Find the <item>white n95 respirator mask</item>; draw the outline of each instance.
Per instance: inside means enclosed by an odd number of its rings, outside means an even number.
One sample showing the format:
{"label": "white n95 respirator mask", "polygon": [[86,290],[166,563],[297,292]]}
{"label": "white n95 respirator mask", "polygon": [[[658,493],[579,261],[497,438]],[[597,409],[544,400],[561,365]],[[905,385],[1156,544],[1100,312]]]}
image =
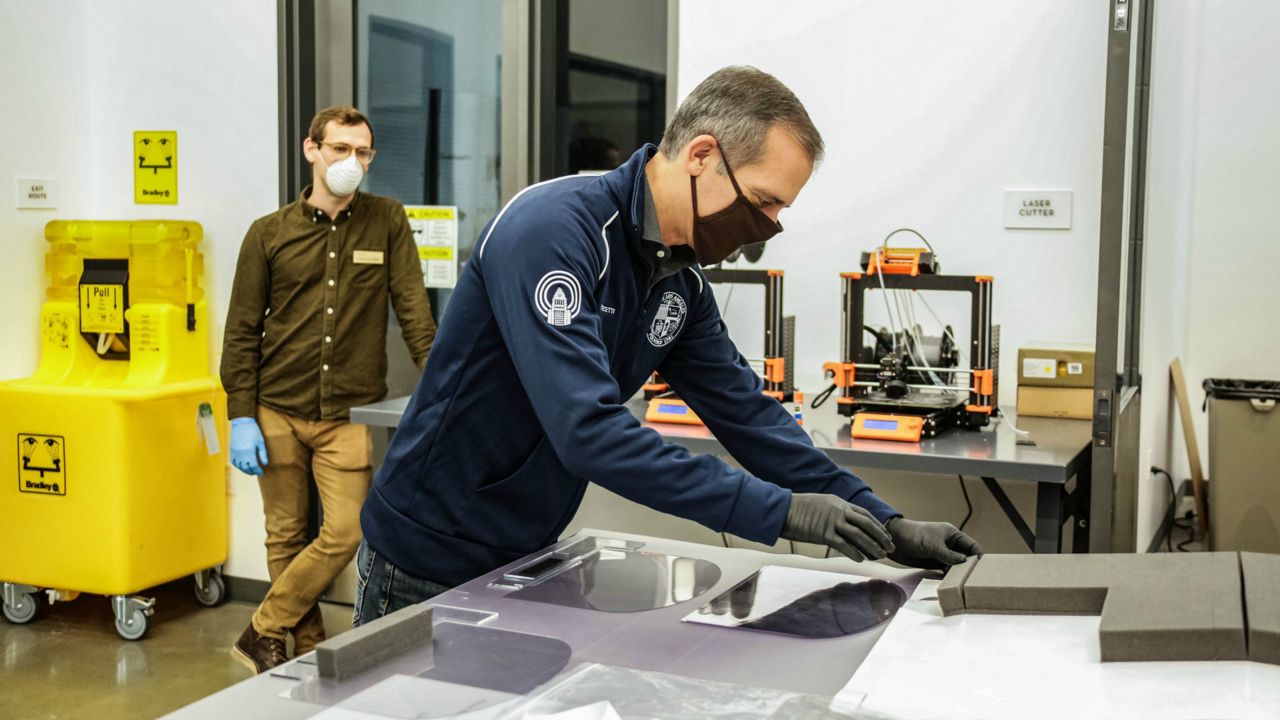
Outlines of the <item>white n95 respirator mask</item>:
{"label": "white n95 respirator mask", "polygon": [[346,158],[331,165],[326,164],[322,153],[320,157],[321,162],[326,165],[326,173],[325,182],[331,193],[338,197],[345,197],[354,193],[364,178],[364,169],[354,153]]}

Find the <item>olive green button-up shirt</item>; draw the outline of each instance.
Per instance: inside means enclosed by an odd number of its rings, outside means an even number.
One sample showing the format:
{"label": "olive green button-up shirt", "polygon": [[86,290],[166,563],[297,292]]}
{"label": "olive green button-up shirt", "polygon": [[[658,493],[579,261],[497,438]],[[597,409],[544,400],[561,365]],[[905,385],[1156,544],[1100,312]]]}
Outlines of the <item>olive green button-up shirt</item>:
{"label": "olive green button-up shirt", "polygon": [[298,200],[252,223],[241,246],[224,333],[221,376],[228,398],[229,417],[255,417],[258,404],[296,417],[313,420],[348,418],[350,407],[380,400],[386,395],[388,296],[395,311],[411,356],[420,369],[424,366],[436,331],[424,285],[418,254],[403,206],[393,199],[361,193],[335,219],[309,204],[310,186]]}

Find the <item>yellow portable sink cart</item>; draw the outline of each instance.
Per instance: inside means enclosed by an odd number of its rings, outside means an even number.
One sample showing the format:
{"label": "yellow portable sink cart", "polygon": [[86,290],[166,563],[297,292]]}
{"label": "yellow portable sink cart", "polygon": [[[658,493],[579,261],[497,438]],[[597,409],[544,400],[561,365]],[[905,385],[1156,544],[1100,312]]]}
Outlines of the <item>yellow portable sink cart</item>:
{"label": "yellow portable sink cart", "polygon": [[111,596],[117,631],[130,641],[141,638],[149,627],[155,601],[135,593],[193,573],[197,597],[205,606],[220,603],[226,591],[219,571],[227,553],[227,505],[225,487],[226,396],[210,371],[205,302],[202,289],[201,226],[187,221],[52,221],[46,226],[48,290],[41,317],[42,358],[33,377],[0,383],[0,556],[4,616],[13,623],[31,622],[42,603],[73,599],[82,592]]}

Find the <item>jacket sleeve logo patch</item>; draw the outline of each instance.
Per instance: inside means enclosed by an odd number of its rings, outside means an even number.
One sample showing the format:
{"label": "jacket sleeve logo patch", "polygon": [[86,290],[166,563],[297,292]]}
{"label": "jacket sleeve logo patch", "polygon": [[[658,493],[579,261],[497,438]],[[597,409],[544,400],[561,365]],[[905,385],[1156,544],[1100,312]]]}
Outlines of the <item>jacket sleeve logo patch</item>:
{"label": "jacket sleeve logo patch", "polygon": [[538,283],[534,292],[534,304],[539,314],[544,317],[549,324],[556,327],[565,327],[570,325],[573,318],[579,314],[581,303],[581,289],[577,278],[568,272],[560,271],[553,271],[544,275]]}
{"label": "jacket sleeve logo patch", "polygon": [[668,291],[663,295],[652,322],[650,330],[647,335],[648,341],[655,347],[662,347],[671,343],[679,333],[687,314],[687,308],[685,300],[677,293]]}

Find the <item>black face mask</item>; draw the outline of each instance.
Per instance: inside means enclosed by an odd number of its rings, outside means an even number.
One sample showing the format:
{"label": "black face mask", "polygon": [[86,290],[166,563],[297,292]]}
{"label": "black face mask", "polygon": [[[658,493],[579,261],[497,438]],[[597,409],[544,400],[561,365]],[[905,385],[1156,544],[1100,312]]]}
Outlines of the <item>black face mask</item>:
{"label": "black face mask", "polygon": [[691,176],[691,187],[694,222],[692,244],[697,262],[705,267],[719,263],[744,245],[762,243],[782,231],[782,226],[749,201],[739,187],[728,163],[724,160],[726,170],[737,195],[734,201],[726,208],[706,217],[698,217],[696,185],[697,176]]}

